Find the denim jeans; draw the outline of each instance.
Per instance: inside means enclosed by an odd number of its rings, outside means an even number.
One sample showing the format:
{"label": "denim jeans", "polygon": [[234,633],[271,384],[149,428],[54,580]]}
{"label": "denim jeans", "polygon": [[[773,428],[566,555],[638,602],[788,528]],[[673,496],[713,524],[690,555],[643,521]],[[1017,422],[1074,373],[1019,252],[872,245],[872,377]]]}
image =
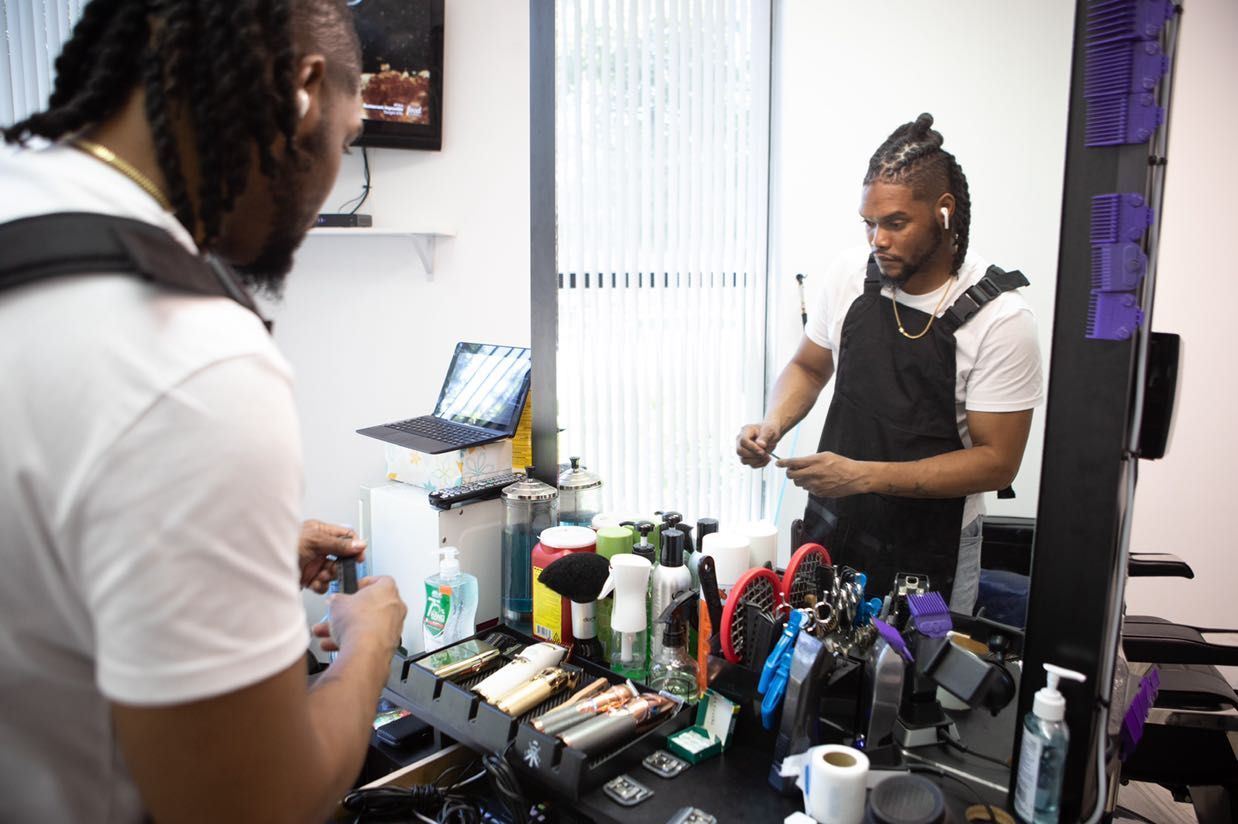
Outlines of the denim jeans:
{"label": "denim jeans", "polygon": [[958,559],[949,608],[955,612],[970,615],[975,607],[978,595],[981,559],[983,516],[978,516],[961,530]]}

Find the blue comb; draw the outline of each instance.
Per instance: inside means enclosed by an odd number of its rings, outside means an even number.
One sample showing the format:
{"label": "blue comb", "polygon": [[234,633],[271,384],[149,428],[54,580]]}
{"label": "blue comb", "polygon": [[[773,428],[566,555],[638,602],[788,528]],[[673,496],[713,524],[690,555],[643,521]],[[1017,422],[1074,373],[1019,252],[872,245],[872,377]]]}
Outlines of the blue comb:
{"label": "blue comb", "polygon": [[1085,129],[1085,143],[1086,147],[1110,146],[1145,143],[1164,119],[1164,109],[1156,104],[1155,95],[1149,92],[1126,95],[1107,96],[1088,101]]}
{"label": "blue comb", "polygon": [[1173,14],[1173,4],[1167,0],[1096,0],[1088,5],[1086,44],[1090,47],[1107,43],[1134,40],[1152,40],[1157,38],[1161,29]]}
{"label": "blue comb", "polygon": [[945,637],[952,628],[952,622],[947,604],[941,594],[936,592],[907,595],[907,601],[912,617],[913,624],[922,635],[933,638]]}
{"label": "blue comb", "polygon": [[1090,99],[1141,92],[1152,91],[1168,69],[1168,60],[1155,41],[1124,41],[1095,46],[1086,48],[1084,98]]}
{"label": "blue comb", "polygon": [[1146,720],[1159,692],[1159,671],[1153,667],[1141,680],[1139,688],[1124,717],[1120,735],[1120,757],[1124,763],[1135,750],[1142,736]]}

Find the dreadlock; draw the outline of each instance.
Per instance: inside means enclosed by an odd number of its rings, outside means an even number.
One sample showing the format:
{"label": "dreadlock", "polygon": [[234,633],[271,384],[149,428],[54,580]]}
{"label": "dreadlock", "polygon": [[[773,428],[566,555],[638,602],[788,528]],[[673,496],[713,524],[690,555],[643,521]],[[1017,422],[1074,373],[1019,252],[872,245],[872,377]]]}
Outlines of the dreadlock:
{"label": "dreadlock", "polygon": [[863,182],[865,186],[876,180],[910,186],[917,198],[934,197],[947,190],[955,197],[956,205],[952,219],[956,247],[952,263],[952,273],[957,273],[966,256],[969,240],[971,205],[967,181],[961,168],[952,154],[942,148],[943,136],[931,128],[934,122],[931,114],[923,113],[915,121],[899,126],[873,154]]}
{"label": "dreadlock", "polygon": [[[35,136],[58,141],[115,114],[139,85],[145,93],[145,110],[158,159],[177,218],[194,235],[200,225],[205,247],[218,241],[222,221],[246,186],[255,147],[259,171],[270,178],[277,170],[273,149],[281,137],[289,155],[296,156],[295,72],[297,45],[321,48],[329,55],[329,76],[355,90],[359,61],[356,35],[343,0],[91,0],[55,64],[56,78],[47,109],[2,130],[7,143],[22,143]],[[176,127],[182,121],[190,125],[199,178],[196,209],[182,167]]]}

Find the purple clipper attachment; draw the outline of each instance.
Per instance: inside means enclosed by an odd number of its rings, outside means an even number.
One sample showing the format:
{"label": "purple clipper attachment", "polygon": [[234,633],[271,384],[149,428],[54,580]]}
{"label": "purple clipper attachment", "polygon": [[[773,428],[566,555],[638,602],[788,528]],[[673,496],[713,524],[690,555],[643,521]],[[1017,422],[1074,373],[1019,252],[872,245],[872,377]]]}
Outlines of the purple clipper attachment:
{"label": "purple clipper attachment", "polygon": [[952,622],[947,604],[939,592],[928,592],[908,595],[907,601],[915,628],[924,636],[934,638],[944,637],[952,628]]}
{"label": "purple clipper attachment", "polygon": [[1129,292],[1136,289],[1147,271],[1147,257],[1137,243],[1115,243],[1093,246],[1091,261],[1091,285],[1093,291],[1104,292]]}
{"label": "purple clipper attachment", "polygon": [[914,658],[903,637],[896,629],[880,619],[875,617],[871,619],[873,626],[877,629],[880,636],[908,663],[914,663]]}
{"label": "purple clipper attachment", "polygon": [[1132,93],[1153,91],[1157,84],[1168,69],[1168,60],[1156,42],[1151,40],[1134,40],[1087,47],[1085,58],[1085,76],[1084,97],[1089,100],[1104,97],[1127,95]]}
{"label": "purple clipper attachment", "polygon": [[1173,15],[1173,4],[1168,0],[1094,0],[1088,7],[1086,43],[1089,47],[1119,41],[1157,39],[1161,29]]}
{"label": "purple clipper attachment", "polygon": [[1094,245],[1139,241],[1153,221],[1154,215],[1153,210],[1145,204],[1144,197],[1138,193],[1115,193],[1097,195],[1092,198],[1090,233],[1090,242]]}
{"label": "purple clipper attachment", "polygon": [[1151,91],[1129,95],[1109,96],[1088,101],[1085,131],[1085,146],[1096,147],[1145,143],[1164,119],[1164,109],[1156,104],[1155,96]]}
{"label": "purple clipper attachment", "polygon": [[1159,674],[1157,668],[1152,668],[1141,680],[1139,688],[1124,717],[1120,735],[1120,758],[1124,763],[1135,750],[1142,736],[1147,718],[1159,691]]}
{"label": "purple clipper attachment", "polygon": [[1128,340],[1143,321],[1143,315],[1134,292],[1103,292],[1093,290],[1090,296],[1086,338],[1101,340]]}

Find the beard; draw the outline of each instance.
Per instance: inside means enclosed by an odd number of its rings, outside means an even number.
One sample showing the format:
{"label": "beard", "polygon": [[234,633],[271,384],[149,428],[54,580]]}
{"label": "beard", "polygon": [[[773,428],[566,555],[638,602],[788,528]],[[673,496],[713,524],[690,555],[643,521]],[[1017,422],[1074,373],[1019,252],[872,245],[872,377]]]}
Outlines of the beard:
{"label": "beard", "polygon": [[896,276],[889,275],[879,267],[880,277],[883,286],[894,287],[902,285],[921,270],[925,265],[938,251],[945,241],[946,231],[940,224],[934,223],[935,235],[931,246],[923,253],[908,259],[899,259],[903,264],[902,271]]}
{"label": "beard", "polygon": [[301,140],[296,154],[286,154],[279,162],[270,183],[272,195],[272,209],[271,226],[264,244],[252,261],[234,267],[242,282],[255,293],[276,300],[282,297],[285,279],[293,267],[295,254],[305,237],[319,208],[316,203],[308,203],[305,195],[304,174],[321,156],[325,142],[325,127]]}

